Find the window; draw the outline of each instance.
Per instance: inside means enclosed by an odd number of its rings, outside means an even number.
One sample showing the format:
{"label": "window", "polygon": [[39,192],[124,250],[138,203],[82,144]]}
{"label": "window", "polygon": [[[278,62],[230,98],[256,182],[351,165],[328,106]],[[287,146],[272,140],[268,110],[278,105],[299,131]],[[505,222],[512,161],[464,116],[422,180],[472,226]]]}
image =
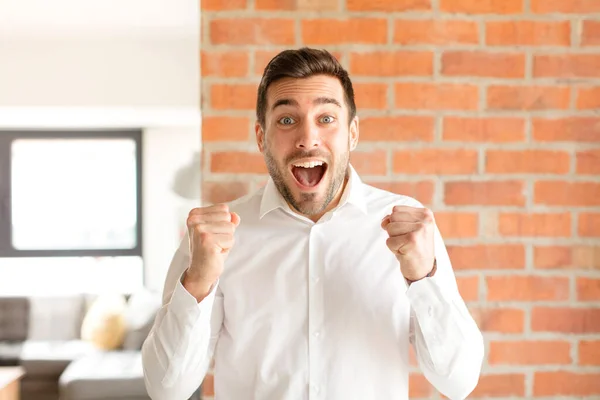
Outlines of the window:
{"label": "window", "polygon": [[141,131],[0,131],[0,257],[61,257],[82,256],[91,257],[142,256],[141,145]]}

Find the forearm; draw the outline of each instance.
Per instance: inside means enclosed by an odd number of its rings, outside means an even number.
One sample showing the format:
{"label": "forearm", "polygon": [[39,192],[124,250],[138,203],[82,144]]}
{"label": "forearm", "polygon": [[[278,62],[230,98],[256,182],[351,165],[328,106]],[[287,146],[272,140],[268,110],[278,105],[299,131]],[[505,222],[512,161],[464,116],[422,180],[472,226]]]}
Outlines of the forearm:
{"label": "forearm", "polygon": [[199,386],[208,368],[214,345],[213,335],[211,331],[211,312],[214,302],[214,292],[208,295],[200,304],[179,284],[175,289],[171,301],[163,307],[157,317],[154,327],[142,347],[142,354],[145,382],[150,397],[155,400],[167,399],[172,400],[187,399]]}
{"label": "forearm", "polygon": [[436,284],[436,277],[431,277],[411,284],[408,293],[413,312],[413,344],[415,348],[419,365],[425,376],[436,389],[452,400],[465,399],[473,390],[476,386],[480,375],[484,352],[483,336],[457,292]]}

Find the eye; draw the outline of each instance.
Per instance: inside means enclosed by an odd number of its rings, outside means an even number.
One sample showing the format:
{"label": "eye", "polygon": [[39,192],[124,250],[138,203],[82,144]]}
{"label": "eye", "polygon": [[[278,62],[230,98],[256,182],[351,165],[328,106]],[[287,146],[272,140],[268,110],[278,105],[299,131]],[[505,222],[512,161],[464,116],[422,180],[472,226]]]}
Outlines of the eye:
{"label": "eye", "polygon": [[293,118],[289,117],[284,117],[277,121],[281,124],[286,125],[290,125],[294,123],[296,121]]}
{"label": "eye", "polygon": [[328,116],[324,116],[321,118],[321,122],[325,124],[330,124],[334,122],[335,120],[335,118],[331,116],[327,115]]}

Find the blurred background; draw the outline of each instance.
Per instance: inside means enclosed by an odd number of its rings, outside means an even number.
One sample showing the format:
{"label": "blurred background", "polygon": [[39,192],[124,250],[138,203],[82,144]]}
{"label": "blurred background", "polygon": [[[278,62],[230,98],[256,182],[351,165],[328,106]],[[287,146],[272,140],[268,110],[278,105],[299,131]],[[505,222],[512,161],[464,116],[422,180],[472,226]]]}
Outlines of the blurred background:
{"label": "blurred background", "polygon": [[[20,385],[30,399],[55,399],[59,390],[63,399],[143,398],[138,349],[160,300],[160,290],[187,211],[193,206],[231,200],[260,187],[268,177],[255,143],[253,129],[256,89],[266,63],[280,50],[308,45],[330,50],[350,72],[355,86],[361,137],[351,161],[367,183],[414,197],[432,209],[449,251],[462,294],[484,334],[487,348],[484,372],[471,399],[600,399],[600,2],[596,0],[263,0],[143,1],[0,0],[0,193],[3,203],[0,231],[0,294],[0,363],[24,366],[27,372]],[[410,399],[442,399],[420,374],[413,361]],[[212,375],[207,376],[202,391],[205,399],[213,398]]]}

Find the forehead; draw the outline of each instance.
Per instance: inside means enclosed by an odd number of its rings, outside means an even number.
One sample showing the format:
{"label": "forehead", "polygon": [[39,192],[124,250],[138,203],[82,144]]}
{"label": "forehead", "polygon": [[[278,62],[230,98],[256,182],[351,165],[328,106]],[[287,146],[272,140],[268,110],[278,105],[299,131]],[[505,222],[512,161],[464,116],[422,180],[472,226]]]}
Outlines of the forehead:
{"label": "forehead", "polygon": [[292,99],[297,101],[301,106],[310,105],[315,98],[325,97],[334,98],[343,106],[345,106],[343,88],[339,80],[334,77],[321,75],[301,79],[293,78],[284,78],[277,81],[270,85],[267,91],[267,99],[268,107],[278,100],[285,99]]}

